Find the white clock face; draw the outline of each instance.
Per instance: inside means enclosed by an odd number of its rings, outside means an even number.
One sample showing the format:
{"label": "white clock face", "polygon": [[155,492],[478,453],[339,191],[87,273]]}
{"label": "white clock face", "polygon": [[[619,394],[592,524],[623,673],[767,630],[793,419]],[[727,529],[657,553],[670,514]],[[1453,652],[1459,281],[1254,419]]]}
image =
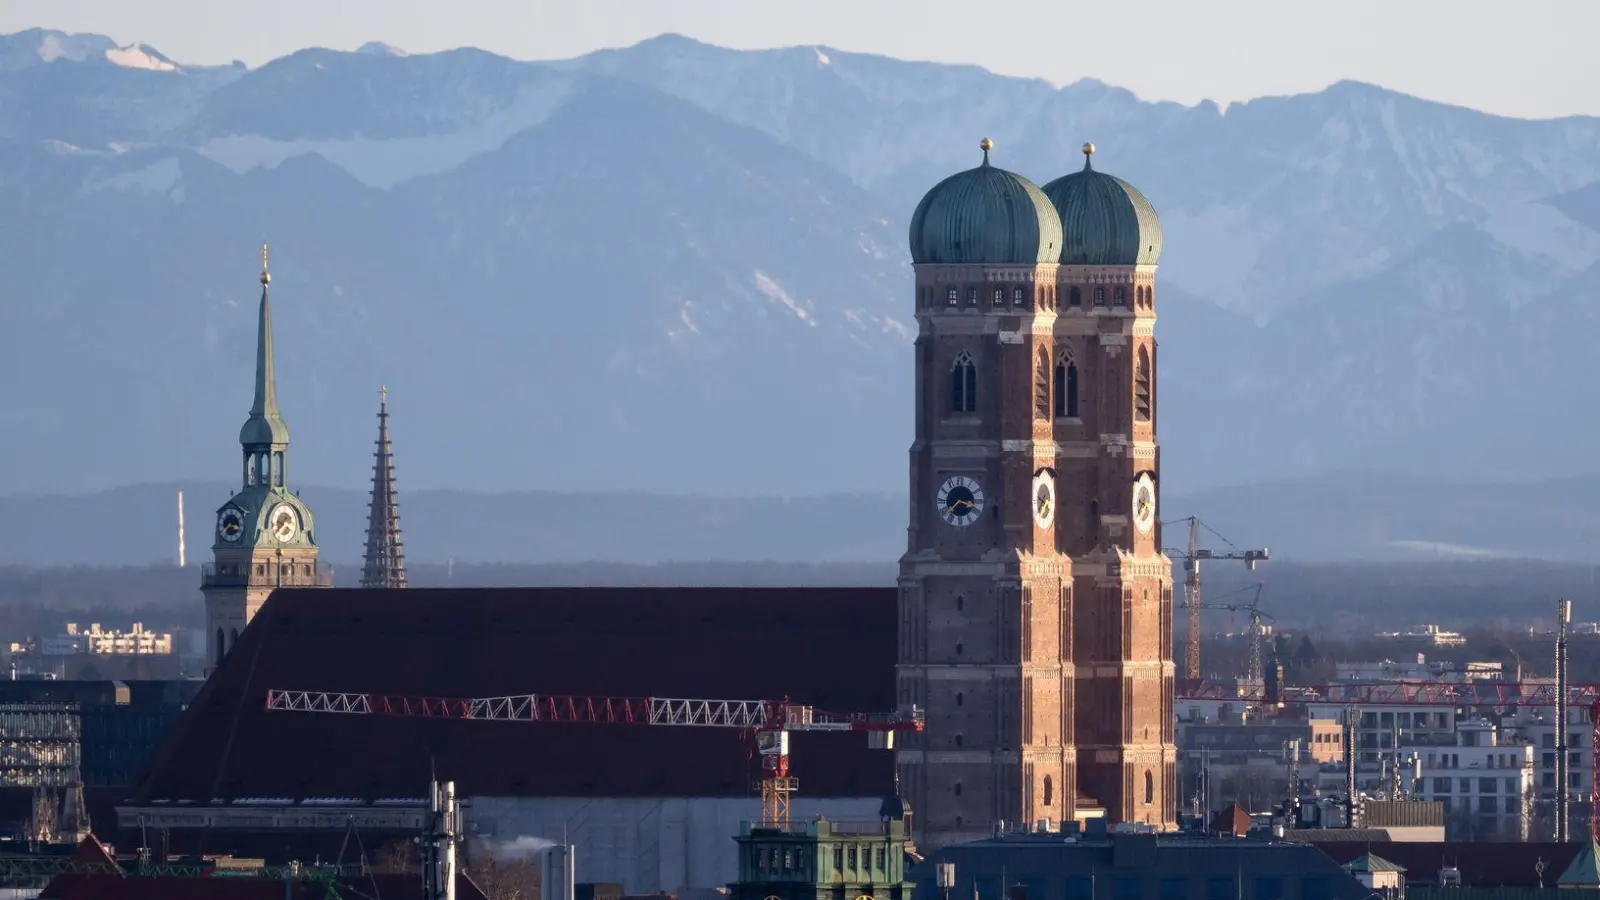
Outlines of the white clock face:
{"label": "white clock face", "polygon": [[936,503],[939,514],[947,524],[958,527],[964,527],[976,521],[984,506],[984,495],[978,481],[962,476],[953,476],[943,483],[937,492]]}
{"label": "white clock face", "polygon": [[272,537],[279,543],[286,543],[294,540],[299,530],[298,514],[292,506],[286,503],[280,503],[271,510],[268,517],[267,528]]}
{"label": "white clock face", "polygon": [[1034,478],[1032,488],[1032,508],[1035,521],[1040,529],[1048,528],[1053,521],[1056,505],[1056,497],[1054,479],[1049,472],[1041,471]]}
{"label": "white clock face", "polygon": [[229,543],[237,543],[242,539],[244,527],[244,513],[236,507],[228,507],[220,513],[218,523],[218,534],[222,541]]}
{"label": "white clock face", "polygon": [[1156,516],[1156,493],[1153,481],[1148,473],[1140,475],[1134,485],[1133,492],[1133,519],[1135,525],[1141,533],[1149,533],[1153,527]]}

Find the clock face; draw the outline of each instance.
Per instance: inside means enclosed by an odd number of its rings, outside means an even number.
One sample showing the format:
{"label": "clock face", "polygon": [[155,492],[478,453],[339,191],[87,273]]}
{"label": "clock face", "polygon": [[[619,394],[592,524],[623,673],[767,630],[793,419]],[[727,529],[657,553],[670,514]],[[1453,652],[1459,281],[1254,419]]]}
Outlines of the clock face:
{"label": "clock face", "polygon": [[1135,525],[1141,533],[1149,533],[1154,524],[1156,516],[1156,494],[1153,481],[1148,473],[1139,476],[1133,487],[1133,519]]}
{"label": "clock face", "polygon": [[1056,503],[1054,480],[1049,472],[1040,472],[1034,478],[1032,504],[1035,523],[1041,528],[1048,528],[1053,521]]}
{"label": "clock face", "polygon": [[947,524],[958,527],[964,527],[976,521],[984,506],[984,495],[979,483],[972,479],[962,476],[953,476],[942,484],[937,493],[936,500],[938,512]]}
{"label": "clock face", "polygon": [[286,503],[280,503],[270,511],[266,528],[277,542],[284,543],[292,541],[298,533],[299,527],[298,514],[292,506]]}
{"label": "clock face", "polygon": [[236,507],[228,507],[220,513],[218,523],[218,534],[222,541],[234,544],[242,539],[244,527],[244,513]]}

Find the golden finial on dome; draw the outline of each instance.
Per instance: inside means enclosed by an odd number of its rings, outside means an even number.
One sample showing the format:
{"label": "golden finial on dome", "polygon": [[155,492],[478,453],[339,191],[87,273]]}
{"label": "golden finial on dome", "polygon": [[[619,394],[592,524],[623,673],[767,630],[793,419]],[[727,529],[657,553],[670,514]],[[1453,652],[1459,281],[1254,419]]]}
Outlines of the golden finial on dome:
{"label": "golden finial on dome", "polygon": [[989,164],[989,153],[992,149],[994,145],[992,141],[988,137],[984,137],[980,142],[980,148],[983,152],[984,156],[983,162],[984,166]]}
{"label": "golden finial on dome", "polygon": [[270,283],[271,277],[268,270],[269,248],[267,244],[263,243],[261,247],[261,254],[262,266],[260,278],[261,285],[265,286]]}
{"label": "golden finial on dome", "polygon": [[1092,142],[1085,142],[1082,146],[1082,151],[1085,157],[1085,170],[1091,169],[1091,158],[1096,149]]}

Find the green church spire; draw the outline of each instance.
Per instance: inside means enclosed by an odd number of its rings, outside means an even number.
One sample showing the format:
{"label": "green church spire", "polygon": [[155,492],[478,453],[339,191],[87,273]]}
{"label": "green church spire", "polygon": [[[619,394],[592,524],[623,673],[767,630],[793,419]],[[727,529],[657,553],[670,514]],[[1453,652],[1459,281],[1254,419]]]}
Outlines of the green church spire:
{"label": "green church spire", "polygon": [[276,449],[281,451],[289,442],[289,431],[280,413],[276,399],[270,299],[269,295],[268,246],[262,245],[262,268],[260,279],[262,290],[259,306],[258,337],[254,392],[254,400],[247,420],[240,432],[240,442],[246,451]]}

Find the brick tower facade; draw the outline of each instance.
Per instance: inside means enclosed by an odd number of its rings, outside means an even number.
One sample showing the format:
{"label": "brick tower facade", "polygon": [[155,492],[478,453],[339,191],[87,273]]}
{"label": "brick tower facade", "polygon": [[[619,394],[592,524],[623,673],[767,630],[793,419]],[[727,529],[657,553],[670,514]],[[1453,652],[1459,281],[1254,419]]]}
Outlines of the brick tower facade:
{"label": "brick tower facade", "polygon": [[[1153,258],[1159,247],[1159,224],[1122,235],[1124,222],[1093,208],[1105,178],[1089,168],[1041,188],[989,164],[987,141],[983,166],[951,177],[930,191],[914,215],[911,238],[916,298],[916,432],[912,450],[908,550],[901,563],[900,701],[925,707],[928,730],[898,756],[902,783],[919,812],[919,840],[933,847],[987,835],[997,822],[1061,821],[1091,815],[1170,828],[1175,818],[1175,751],[1172,744],[1171,567],[1160,547],[1156,508],[1159,468],[1156,440]],[[1152,240],[1143,255],[1130,249]]]}

